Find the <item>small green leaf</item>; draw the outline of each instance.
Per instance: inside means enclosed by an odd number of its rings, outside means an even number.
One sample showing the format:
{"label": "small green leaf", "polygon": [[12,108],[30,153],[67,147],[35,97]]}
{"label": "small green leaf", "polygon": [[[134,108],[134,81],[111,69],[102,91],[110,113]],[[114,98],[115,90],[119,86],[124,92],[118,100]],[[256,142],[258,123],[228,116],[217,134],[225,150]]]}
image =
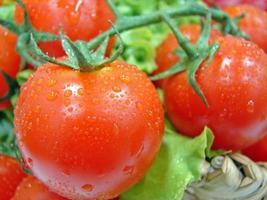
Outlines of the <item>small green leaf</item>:
{"label": "small green leaf", "polygon": [[187,185],[194,181],[200,180],[200,170],[202,162],[205,160],[206,154],[210,149],[213,140],[213,136],[209,128],[205,128],[201,135],[193,139],[182,136],[167,128],[160,151],[152,166],[142,181],[120,196],[122,200],[181,200]]}

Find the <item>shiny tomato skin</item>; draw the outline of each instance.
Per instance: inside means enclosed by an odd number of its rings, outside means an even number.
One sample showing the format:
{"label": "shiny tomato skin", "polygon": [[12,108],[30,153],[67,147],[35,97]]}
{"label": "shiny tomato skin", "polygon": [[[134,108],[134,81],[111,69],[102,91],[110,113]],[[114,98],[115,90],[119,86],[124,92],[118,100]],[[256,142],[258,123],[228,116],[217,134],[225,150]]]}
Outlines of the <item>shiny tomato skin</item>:
{"label": "shiny tomato skin", "polygon": [[235,17],[242,14],[245,14],[245,17],[240,21],[239,26],[242,30],[250,36],[251,41],[255,43],[260,47],[267,53],[267,39],[266,41],[267,35],[267,12],[256,7],[249,5],[237,5],[235,6],[227,7],[223,10],[227,13],[232,17]]}
{"label": "shiny tomato skin", "polygon": [[[95,37],[102,32],[112,27],[108,20],[114,21],[115,18],[111,10],[107,4],[105,0],[89,0],[85,1],[77,0],[48,0],[44,1],[34,0],[24,0],[32,25],[39,31],[47,32],[57,34],[60,27],[63,33],[70,37],[74,41],[79,40],[88,41]],[[51,56],[60,57],[65,54],[61,46],[60,42],[47,42],[39,44],[41,49],[46,52]],[[17,5],[16,14],[16,21],[21,23],[23,20],[23,13],[21,8]],[[114,39],[113,39],[109,46],[109,51],[111,50]]]}
{"label": "shiny tomato skin", "polygon": [[[12,77],[15,78],[19,70],[20,58],[20,57],[16,51],[16,43],[17,39],[16,35],[12,33],[6,29],[1,26],[0,27],[0,44],[1,48],[0,53],[0,69],[2,70]],[[3,97],[8,91],[8,87],[2,74],[0,74],[0,97]],[[0,102],[0,110],[1,110],[9,106],[10,103],[7,101],[3,102]]]}
{"label": "shiny tomato skin", "polygon": [[163,109],[154,86],[144,73],[140,72],[136,67],[122,62],[116,61],[97,71],[84,73],[50,64],[40,67],[22,88],[15,110],[15,128],[21,152],[36,177],[57,193],[67,198],[74,199],[110,199],[116,197],[142,178],[151,164],[160,145],[164,127]]}
{"label": "shiny tomato skin", "polygon": [[251,42],[243,39],[230,36],[219,37],[215,40],[220,44],[220,48],[213,60],[209,65],[203,64],[197,72],[196,79],[206,98],[209,104],[208,109],[204,104],[189,84],[186,73],[180,73],[168,79],[164,86],[166,105],[167,111],[170,119],[176,128],[184,134],[190,136],[196,136],[207,126],[213,130],[215,137],[213,148],[217,149],[221,148],[229,150],[238,150],[246,148],[261,139],[264,135],[267,128],[267,93],[263,92],[267,90],[267,55],[258,46]]}
{"label": "shiny tomato skin", "polygon": [[24,178],[18,186],[14,195],[11,200],[68,200],[52,192],[43,184],[37,179],[33,177],[29,176],[25,178]]}
{"label": "shiny tomato skin", "polygon": [[[169,34],[167,37],[157,49],[156,56],[156,61],[158,68],[158,69],[153,72],[153,76],[154,75],[158,74],[166,70],[174,65],[179,61],[179,57],[174,52],[179,46],[175,37],[174,34]],[[185,24],[180,26],[181,33],[189,39],[191,43],[195,44],[199,38],[200,37],[201,29],[200,25],[196,24]],[[163,79],[155,82],[156,86],[161,87],[162,87],[166,79]],[[211,37],[214,37],[220,35],[219,31],[213,29],[211,33]]]}
{"label": "shiny tomato skin", "polygon": [[14,194],[17,187],[21,181],[26,175],[25,175],[17,161],[15,159],[8,156],[0,155],[0,194],[1,200],[10,200],[10,199]]}
{"label": "shiny tomato skin", "polygon": [[243,153],[252,159],[257,162],[266,162],[267,160],[267,136],[266,136],[258,142],[247,148],[242,151],[242,153]]}

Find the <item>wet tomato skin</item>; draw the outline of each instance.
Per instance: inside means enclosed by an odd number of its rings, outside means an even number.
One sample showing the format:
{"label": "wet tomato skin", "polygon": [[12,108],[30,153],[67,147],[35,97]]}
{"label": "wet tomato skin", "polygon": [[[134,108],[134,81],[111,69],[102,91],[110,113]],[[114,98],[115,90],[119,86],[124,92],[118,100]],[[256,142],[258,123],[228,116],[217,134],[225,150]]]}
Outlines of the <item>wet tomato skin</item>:
{"label": "wet tomato skin", "polygon": [[[179,46],[175,37],[174,34],[169,34],[167,37],[157,49],[156,57],[156,61],[158,68],[158,69],[153,72],[153,76],[160,73],[175,65],[179,60],[179,57],[175,54],[175,50],[180,47]],[[199,38],[200,37],[201,29],[200,25],[196,24],[184,24],[179,27],[183,35],[187,37],[190,41],[191,43],[195,44]],[[155,82],[156,86],[161,87],[162,87],[166,79],[163,79]],[[213,29],[210,37],[214,37],[220,35],[219,31]]]}
{"label": "wet tomato skin", "polygon": [[[1,26],[0,27],[0,44],[1,48],[0,53],[0,69],[2,70],[12,77],[15,78],[19,70],[20,58],[20,57],[16,51],[16,43],[17,39],[16,35],[12,33],[6,29]],[[0,75],[0,97],[3,97],[8,91],[8,86],[4,79],[3,75],[1,73]],[[9,106],[9,101],[4,101],[6,102],[0,102],[0,110],[1,110]]]}
{"label": "wet tomato skin", "polygon": [[33,177],[29,176],[25,178],[24,178],[18,186],[14,195],[11,200],[68,200],[52,192],[43,184],[37,179]]}
{"label": "wet tomato skin", "polygon": [[226,12],[232,17],[235,17],[242,14],[245,14],[245,16],[239,23],[239,27],[246,33],[250,36],[251,41],[255,43],[260,47],[266,52],[267,52],[267,42],[266,37],[267,39],[267,12],[251,5],[238,5],[234,6],[227,7],[223,10]]}
{"label": "wet tomato skin", "polygon": [[[93,0],[88,1],[74,0],[50,0],[46,1],[32,0],[24,0],[32,25],[39,31],[47,32],[57,34],[60,27],[63,33],[70,37],[74,41],[79,40],[88,41],[107,29],[111,27],[109,20],[114,21],[115,18],[111,10],[105,1]],[[60,57],[65,54],[61,46],[60,42],[47,42],[39,44],[41,49],[46,52],[51,56]],[[21,23],[23,20],[23,13],[21,8],[17,5],[16,14],[16,21]],[[109,51],[111,50],[114,39],[113,39],[109,46]]]}
{"label": "wet tomato skin", "polygon": [[24,177],[26,176],[22,170],[20,166],[17,161],[13,158],[7,156],[1,155],[0,156],[0,188],[1,200],[10,200],[10,198],[14,195],[16,188]]}
{"label": "wet tomato skin", "polygon": [[267,88],[267,57],[263,50],[253,43],[240,38],[236,38],[232,36],[219,37],[215,40],[220,44],[220,48],[210,65],[202,64],[196,75],[196,79],[206,98],[209,104],[208,109],[194,91],[188,82],[186,73],[180,73],[168,79],[164,86],[166,105],[167,111],[170,118],[175,127],[184,134],[190,136],[195,136],[201,132],[205,126],[211,127],[215,135],[214,149],[220,148],[234,150],[238,150],[246,148],[261,139],[264,135],[267,128],[267,94],[264,92]]}
{"label": "wet tomato skin", "polygon": [[243,153],[252,159],[257,162],[266,162],[267,160],[267,136],[266,136],[260,140],[260,141],[245,149],[241,152]]}
{"label": "wet tomato skin", "polygon": [[142,178],[151,164],[159,148],[163,132],[163,109],[154,86],[144,73],[140,72],[136,67],[125,63],[116,61],[95,72],[78,72],[65,67],[61,67],[50,64],[40,67],[22,88],[15,110],[15,127],[21,152],[36,177],[56,192],[67,198],[74,199],[110,199],[116,197]]}

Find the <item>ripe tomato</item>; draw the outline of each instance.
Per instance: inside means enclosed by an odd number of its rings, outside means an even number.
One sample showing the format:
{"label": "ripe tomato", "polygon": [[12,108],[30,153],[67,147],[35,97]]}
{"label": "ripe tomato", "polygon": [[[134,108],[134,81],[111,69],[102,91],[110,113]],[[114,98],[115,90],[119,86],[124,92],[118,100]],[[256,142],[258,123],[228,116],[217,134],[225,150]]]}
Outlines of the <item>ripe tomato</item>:
{"label": "ripe tomato", "polygon": [[[63,33],[69,36],[73,41],[80,40],[88,41],[107,29],[111,27],[111,25],[108,20],[114,21],[114,16],[111,10],[105,1],[92,0],[88,1],[78,0],[48,0],[44,1],[34,0],[25,0],[23,1],[27,8],[30,19],[32,24],[37,30],[57,34],[60,27],[62,29]],[[65,54],[59,42],[47,42],[43,43],[40,43],[40,47],[43,51],[48,53],[48,55],[58,57],[62,56]],[[23,14],[22,9],[18,6],[16,10],[16,18],[17,22],[23,22]],[[110,42],[110,49],[112,45]]]}
{"label": "ripe tomato", "polygon": [[[15,78],[19,70],[20,58],[16,51],[16,42],[17,38],[16,35],[10,32],[1,26],[0,27],[0,44],[1,48],[0,53],[0,69],[2,70],[12,77]],[[8,91],[8,87],[2,74],[0,72],[0,97],[3,97]],[[8,100],[4,102],[0,102],[0,110],[6,108],[9,104]]]}
{"label": "ripe tomato", "polygon": [[214,131],[215,139],[214,148],[222,148],[232,150],[238,150],[243,149],[256,142],[263,137],[267,127],[267,93],[263,92],[267,90],[267,56],[262,49],[253,43],[240,38],[229,36],[224,37],[219,37],[215,40],[220,44],[220,48],[213,60],[210,64],[203,63],[197,72],[196,79],[206,98],[209,104],[208,109],[204,104],[188,82],[187,73],[180,73],[168,79],[164,86],[166,105],[169,116],[175,127],[185,135],[194,136],[198,134],[203,130],[204,126],[208,126]]}
{"label": "ripe tomato", "polygon": [[89,73],[83,73],[64,67],[48,64],[38,68],[35,73],[22,88],[15,110],[15,128],[20,148],[25,159],[36,177],[56,192],[69,199],[94,199],[99,198],[107,199],[116,197],[142,178],[151,164],[160,146],[164,125],[163,109],[154,86],[144,73],[140,72],[136,67],[122,62],[113,62],[100,70]]}
{"label": "ripe tomato", "polygon": [[25,177],[25,175],[22,170],[20,166],[16,160],[10,157],[2,155],[0,155],[0,194],[1,200],[10,200],[10,198],[14,195],[16,188],[24,177]]}
{"label": "ripe tomato", "polygon": [[267,12],[264,11],[256,7],[248,5],[236,5],[238,6],[234,6],[225,8],[225,12],[227,12],[231,17],[235,17],[242,14],[245,14],[245,17],[240,21],[239,25],[241,29],[245,32],[251,37],[251,41],[255,43],[260,47],[266,52],[267,52],[267,39],[266,41],[267,35]]}
{"label": "ripe tomato", "polygon": [[231,6],[242,4],[250,4],[254,6],[256,6],[262,9],[267,10],[267,1],[265,0],[226,0],[228,1],[224,0],[205,0],[205,1],[207,4],[212,6],[213,5],[222,7]]}
{"label": "ripe tomato", "polygon": [[[153,76],[154,75],[158,74],[166,70],[176,64],[179,60],[178,56],[174,52],[179,46],[175,37],[173,34],[169,34],[166,40],[164,40],[162,44],[157,49],[156,58],[156,62],[158,66],[157,70],[153,72]],[[201,29],[200,25],[194,24],[187,24],[179,26],[182,33],[189,39],[191,43],[196,43],[200,36],[201,30]],[[155,82],[156,86],[161,87],[162,87],[165,80],[163,79]],[[211,35],[211,37],[216,37],[214,36],[220,35],[220,31],[212,30]]]}
{"label": "ripe tomato", "polygon": [[35,178],[33,177],[27,176],[29,177],[24,178],[17,188],[15,194],[11,200],[66,200],[66,199],[52,192],[43,184]]}
{"label": "ripe tomato", "polygon": [[244,154],[248,156],[255,161],[260,162],[266,162],[267,160],[267,136],[265,136],[265,137],[255,144],[247,148],[242,151]]}

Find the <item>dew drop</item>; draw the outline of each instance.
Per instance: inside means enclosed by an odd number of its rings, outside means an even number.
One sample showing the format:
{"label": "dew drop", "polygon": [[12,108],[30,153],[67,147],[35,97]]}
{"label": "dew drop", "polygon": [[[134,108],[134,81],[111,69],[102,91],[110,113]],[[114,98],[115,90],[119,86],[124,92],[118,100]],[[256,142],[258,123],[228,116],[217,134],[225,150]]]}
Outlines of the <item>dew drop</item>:
{"label": "dew drop", "polygon": [[56,80],[51,79],[49,80],[47,85],[49,86],[47,87],[54,87],[52,86],[56,85]]}
{"label": "dew drop", "polygon": [[129,76],[123,75],[121,77],[120,75],[120,80],[124,83],[129,83],[130,80]]}
{"label": "dew drop", "polygon": [[83,88],[79,88],[78,90],[78,94],[81,96],[85,95],[84,94],[84,89]]}
{"label": "dew drop", "polygon": [[91,192],[93,190],[93,186],[90,184],[86,184],[81,187],[84,191],[89,192]]}
{"label": "dew drop", "polygon": [[119,93],[117,92],[121,92],[121,88],[117,86],[114,86],[113,89],[113,91]]}
{"label": "dew drop", "polygon": [[248,101],[247,106],[247,112],[252,113],[254,112],[255,104],[253,100],[249,100],[251,101]]}
{"label": "dew drop", "polygon": [[67,110],[70,112],[73,112],[74,109],[71,107],[70,106]]}
{"label": "dew drop", "polygon": [[64,101],[64,105],[67,106],[69,106],[71,103],[70,99],[65,99]]}
{"label": "dew drop", "polygon": [[72,95],[72,91],[70,90],[66,90],[64,93],[65,98],[66,97],[70,97]]}
{"label": "dew drop", "polygon": [[48,94],[47,99],[49,101],[53,101],[57,99],[58,93],[54,91],[52,91]]}

